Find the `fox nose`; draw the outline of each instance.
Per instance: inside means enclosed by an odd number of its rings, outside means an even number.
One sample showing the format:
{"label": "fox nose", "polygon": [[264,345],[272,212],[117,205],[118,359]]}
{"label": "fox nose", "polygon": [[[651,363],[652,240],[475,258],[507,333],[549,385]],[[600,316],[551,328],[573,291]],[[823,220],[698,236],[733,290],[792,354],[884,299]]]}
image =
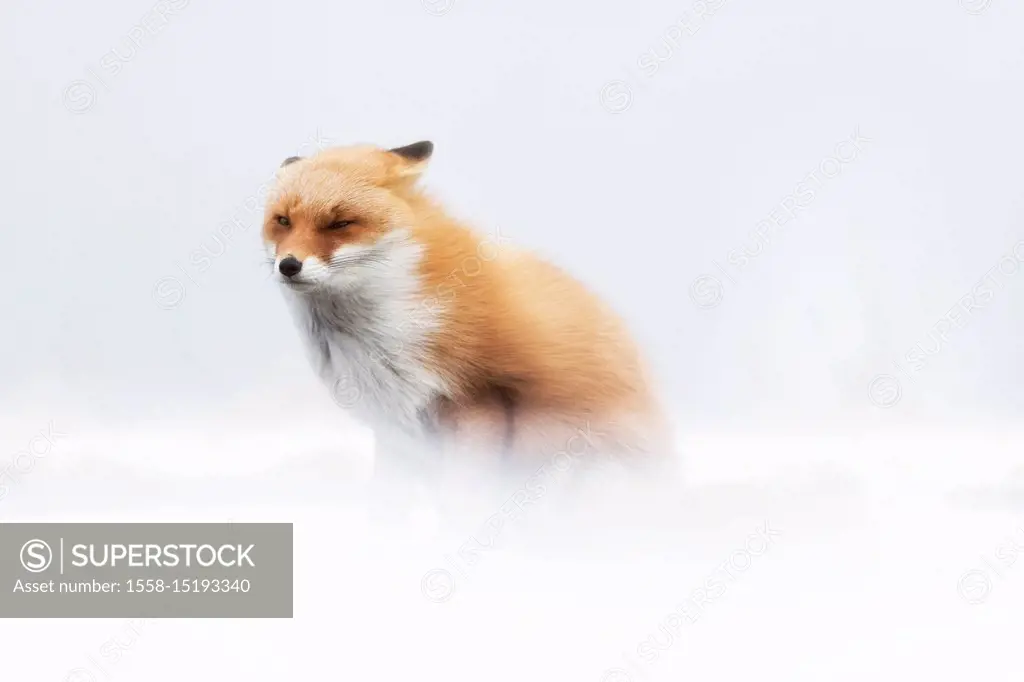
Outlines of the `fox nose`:
{"label": "fox nose", "polygon": [[291,255],[289,255],[282,259],[279,265],[279,272],[286,277],[292,277],[301,271],[302,267],[302,263],[298,259]]}

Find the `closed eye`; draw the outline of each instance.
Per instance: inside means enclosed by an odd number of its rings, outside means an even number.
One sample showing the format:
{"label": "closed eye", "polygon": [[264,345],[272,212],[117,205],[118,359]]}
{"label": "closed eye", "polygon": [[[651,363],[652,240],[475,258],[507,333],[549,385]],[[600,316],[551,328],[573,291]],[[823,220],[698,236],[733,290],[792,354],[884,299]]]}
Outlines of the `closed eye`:
{"label": "closed eye", "polygon": [[342,220],[338,221],[335,221],[329,224],[327,228],[329,230],[340,230],[345,228],[349,226],[355,222],[350,220]]}

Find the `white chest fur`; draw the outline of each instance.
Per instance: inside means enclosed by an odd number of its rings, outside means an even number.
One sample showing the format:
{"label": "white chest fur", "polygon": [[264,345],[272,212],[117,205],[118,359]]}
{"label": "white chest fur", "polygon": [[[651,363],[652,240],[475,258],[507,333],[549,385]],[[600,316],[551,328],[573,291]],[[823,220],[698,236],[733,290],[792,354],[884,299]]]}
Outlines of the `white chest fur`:
{"label": "white chest fur", "polygon": [[337,403],[357,415],[375,429],[396,427],[407,433],[421,433],[432,404],[447,391],[443,379],[426,367],[427,345],[439,322],[437,314],[425,305],[417,270],[421,249],[407,240],[394,240],[377,248],[382,251],[367,259],[364,253],[338,253],[330,266],[338,274],[322,284],[315,293],[286,290],[286,295],[315,369],[321,378],[330,388]]}

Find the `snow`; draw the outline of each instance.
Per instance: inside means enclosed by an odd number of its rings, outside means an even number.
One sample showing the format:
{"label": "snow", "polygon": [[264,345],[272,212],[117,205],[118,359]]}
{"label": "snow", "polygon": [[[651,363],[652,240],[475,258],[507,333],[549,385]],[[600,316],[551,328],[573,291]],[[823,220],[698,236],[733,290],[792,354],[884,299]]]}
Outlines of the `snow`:
{"label": "snow", "polygon": [[[364,494],[372,437],[351,423],[316,431],[306,425],[215,429],[196,421],[67,433],[0,503],[7,521],[286,521],[295,523],[294,619],[288,620],[42,620],[2,622],[5,677],[18,680],[347,679],[474,679],[671,680],[686,674],[734,680],[742,675],[797,680],[858,680],[1001,674],[1013,664],[1024,585],[1015,555],[1024,548],[1024,482],[1018,458],[1019,429],[883,426],[811,433],[782,428],[680,432],[683,480],[651,490],[600,479],[581,493],[555,482],[541,499],[490,531],[486,523],[518,485],[513,480],[487,505],[442,524],[434,509],[421,506],[406,523],[383,523],[368,516]],[[183,455],[174,468],[157,466],[171,450]]]}

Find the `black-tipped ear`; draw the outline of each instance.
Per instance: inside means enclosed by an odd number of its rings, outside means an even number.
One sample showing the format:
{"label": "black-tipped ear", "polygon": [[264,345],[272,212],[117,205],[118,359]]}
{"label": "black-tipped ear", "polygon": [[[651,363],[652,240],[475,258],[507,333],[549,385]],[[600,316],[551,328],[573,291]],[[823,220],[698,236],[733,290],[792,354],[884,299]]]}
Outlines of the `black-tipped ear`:
{"label": "black-tipped ear", "polygon": [[398,155],[411,162],[417,163],[425,161],[431,157],[434,146],[432,142],[428,141],[421,141],[406,146],[390,149],[389,151]]}
{"label": "black-tipped ear", "polygon": [[302,157],[294,156],[286,158],[282,163],[280,167],[284,167],[288,165],[297,161],[301,160]]}

